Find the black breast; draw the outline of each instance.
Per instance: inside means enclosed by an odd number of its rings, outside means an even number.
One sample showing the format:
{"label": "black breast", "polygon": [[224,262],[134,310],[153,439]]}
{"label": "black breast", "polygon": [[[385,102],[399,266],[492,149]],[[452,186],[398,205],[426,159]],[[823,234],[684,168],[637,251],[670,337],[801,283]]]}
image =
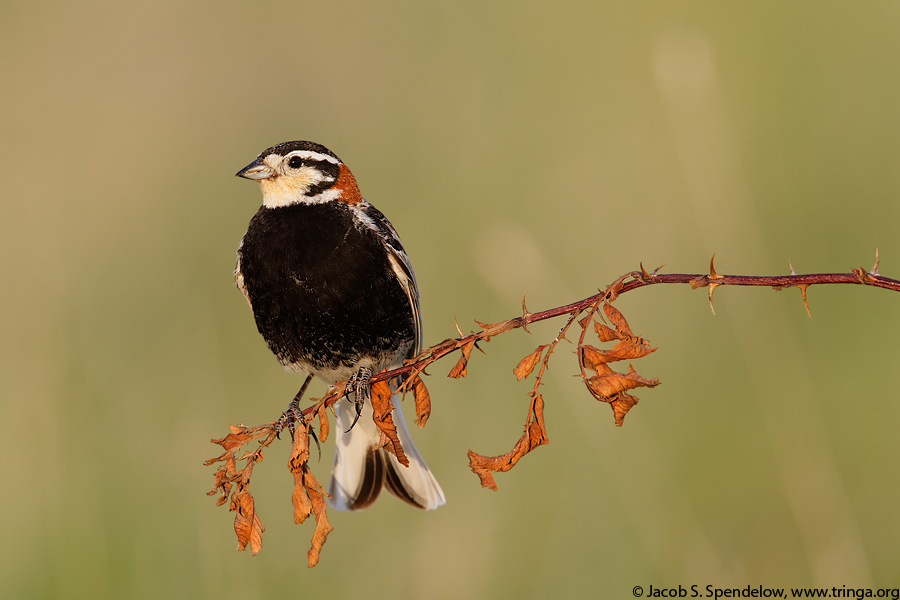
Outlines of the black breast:
{"label": "black breast", "polygon": [[259,330],[271,349],[284,364],[304,363],[317,369],[348,367],[366,355],[384,361],[384,356],[404,352],[414,343],[415,327],[409,300],[392,271],[385,248],[374,232],[355,223],[349,207],[338,201],[319,204],[301,204],[271,209],[262,207],[251,221],[238,253],[241,272]]}

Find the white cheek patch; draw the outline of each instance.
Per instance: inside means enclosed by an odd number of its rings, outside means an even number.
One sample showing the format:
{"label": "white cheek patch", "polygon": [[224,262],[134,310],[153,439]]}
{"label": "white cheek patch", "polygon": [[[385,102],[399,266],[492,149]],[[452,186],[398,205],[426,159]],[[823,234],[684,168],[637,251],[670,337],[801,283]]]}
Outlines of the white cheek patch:
{"label": "white cheek patch", "polygon": [[[272,168],[276,170],[276,175],[270,178],[258,180],[263,194],[263,205],[269,208],[273,208],[305,203],[318,203],[333,199],[340,195],[340,191],[335,189],[329,189],[315,196],[307,196],[308,191],[318,185],[325,183],[332,183],[335,179],[314,167],[307,167],[285,171],[283,161]],[[268,157],[264,161],[267,165],[272,157]]]}

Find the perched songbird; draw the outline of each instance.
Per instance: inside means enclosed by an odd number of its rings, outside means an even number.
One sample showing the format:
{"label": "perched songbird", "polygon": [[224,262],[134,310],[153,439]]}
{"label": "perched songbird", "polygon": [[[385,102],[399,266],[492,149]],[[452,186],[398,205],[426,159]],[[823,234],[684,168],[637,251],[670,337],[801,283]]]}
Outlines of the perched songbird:
{"label": "perched songbird", "polygon": [[250,305],[259,331],[284,368],[318,377],[330,384],[349,379],[352,394],[334,404],[339,432],[329,492],[331,506],[344,510],[363,509],[376,500],[383,485],[397,497],[419,508],[433,509],[446,503],[444,494],[412,442],[396,396],[392,397],[397,432],[410,466],[405,468],[389,451],[378,446],[382,435],[373,420],[373,409],[368,399],[368,382],[373,373],[397,367],[421,349],[421,326],[418,291],[410,261],[393,226],[380,211],[363,199],[352,173],[334,153],[319,144],[296,140],[270,147],[236,175],[259,182],[264,204],[253,217],[239,247],[234,279]]}

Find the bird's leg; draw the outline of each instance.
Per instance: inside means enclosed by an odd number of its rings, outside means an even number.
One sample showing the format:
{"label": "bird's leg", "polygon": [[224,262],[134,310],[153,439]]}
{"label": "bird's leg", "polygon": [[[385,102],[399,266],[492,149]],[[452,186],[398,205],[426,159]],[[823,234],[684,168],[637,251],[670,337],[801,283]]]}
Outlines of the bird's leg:
{"label": "bird's leg", "polygon": [[356,415],[353,422],[345,433],[349,432],[357,422],[361,414],[365,402],[369,400],[370,396],[370,389],[369,382],[374,373],[373,369],[364,365],[352,376],[348,382],[347,388],[353,392],[356,411]]}
{"label": "bird's leg", "polygon": [[294,435],[294,421],[303,423],[302,412],[299,407],[300,401],[312,379],[312,375],[308,375],[306,379],[298,392],[285,410],[275,423],[276,434],[280,434],[286,424],[291,434],[292,440]]}

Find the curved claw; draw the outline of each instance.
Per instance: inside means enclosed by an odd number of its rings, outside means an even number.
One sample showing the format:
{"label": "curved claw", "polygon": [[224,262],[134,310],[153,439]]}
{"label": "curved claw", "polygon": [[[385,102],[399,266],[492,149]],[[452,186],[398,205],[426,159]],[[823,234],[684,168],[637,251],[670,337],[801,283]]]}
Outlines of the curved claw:
{"label": "curved claw", "polygon": [[344,433],[349,433],[353,428],[358,421],[360,416],[361,416],[361,407],[357,404],[356,416],[350,426]]}
{"label": "curved claw", "polygon": [[317,446],[318,454],[318,459],[321,460],[321,446],[319,440],[315,431],[308,423],[307,428],[309,434],[315,442]]}

